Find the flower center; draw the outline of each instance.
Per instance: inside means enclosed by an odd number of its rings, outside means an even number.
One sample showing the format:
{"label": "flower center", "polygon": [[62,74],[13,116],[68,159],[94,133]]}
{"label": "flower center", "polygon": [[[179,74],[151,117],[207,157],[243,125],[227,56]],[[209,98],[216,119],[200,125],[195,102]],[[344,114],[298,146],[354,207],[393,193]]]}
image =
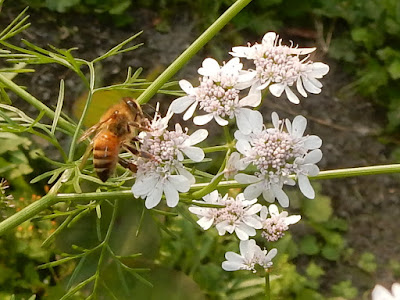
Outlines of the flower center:
{"label": "flower center", "polygon": [[277,241],[279,239],[284,236],[284,232],[288,230],[288,226],[284,221],[284,219],[280,217],[280,215],[276,216],[272,216],[264,221],[263,224],[263,229],[262,236],[266,239],[271,242],[273,241]]}
{"label": "flower center", "polygon": [[270,176],[277,175],[287,176],[291,174],[296,170],[297,166],[294,162],[295,158],[303,156],[300,148],[295,146],[296,144],[291,135],[286,132],[281,131],[275,128],[271,128],[263,131],[257,134],[253,134],[252,138],[250,142],[252,146],[251,150],[249,152],[248,159],[257,167],[261,174]]}
{"label": "flower center", "polygon": [[212,113],[222,117],[228,116],[233,118],[235,109],[238,105],[239,99],[239,91],[233,87],[238,77],[234,75],[221,76],[219,81],[212,80],[208,77],[204,77],[200,79],[200,84],[197,96],[199,100],[200,108],[201,109],[208,113]]}
{"label": "flower center", "polygon": [[304,65],[300,62],[299,57],[290,53],[290,48],[287,46],[277,46],[273,47],[260,47],[257,52],[257,57],[254,61],[256,68],[256,72],[262,83],[268,82],[268,81],[276,83],[285,83],[289,86],[291,86],[296,82],[304,68]]}
{"label": "flower center", "polygon": [[229,224],[232,225],[234,224],[242,218],[244,213],[244,208],[240,201],[235,201],[233,198],[229,198],[224,201],[220,203],[226,206],[223,208],[218,209],[214,209],[213,214],[214,212],[214,223],[216,224],[224,221],[228,221]]}

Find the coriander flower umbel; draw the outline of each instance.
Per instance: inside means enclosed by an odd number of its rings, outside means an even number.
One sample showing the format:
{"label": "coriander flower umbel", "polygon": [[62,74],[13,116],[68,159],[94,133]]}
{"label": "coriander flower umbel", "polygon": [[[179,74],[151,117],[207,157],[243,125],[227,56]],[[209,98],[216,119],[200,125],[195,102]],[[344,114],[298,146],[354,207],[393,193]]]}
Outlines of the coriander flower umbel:
{"label": "coriander flower umbel", "polygon": [[[296,215],[288,216],[288,213],[284,210],[280,214],[278,208],[274,203],[268,206],[270,207],[263,206],[260,212],[260,219],[262,223],[262,237],[271,242],[277,241],[279,239],[284,236],[284,232],[289,229],[289,225],[297,223],[301,219],[301,215]],[[270,217],[267,217],[269,213]]]}
{"label": "coriander flower umbel", "polygon": [[222,208],[213,208],[193,206],[189,207],[189,211],[195,214],[200,218],[197,223],[205,230],[209,229],[214,224],[220,236],[222,236],[227,232],[231,234],[235,232],[237,236],[240,240],[247,240],[250,236],[254,236],[256,233],[256,229],[261,229],[261,223],[258,216],[256,214],[260,211],[262,206],[260,204],[256,204],[257,199],[249,200],[245,200],[243,194],[239,194],[235,199],[226,194],[223,198],[216,189],[213,192],[203,197],[203,201],[199,201],[199,203],[218,204],[226,206]]}
{"label": "coriander flower umbel", "polygon": [[273,112],[272,117],[273,128],[265,128],[261,120],[257,119],[252,132],[247,135],[239,131],[235,131],[235,138],[237,139],[236,148],[244,157],[237,163],[239,169],[244,170],[251,164],[259,170],[253,175],[238,173],[234,179],[240,183],[249,184],[244,191],[245,197],[249,199],[257,198],[261,193],[264,199],[273,203],[276,197],[282,207],[288,207],[289,203],[289,199],[282,189],[284,184],[290,185],[294,185],[295,181],[288,176],[292,175],[296,175],[301,192],[307,197],[311,199],[315,197],[315,193],[311,185],[307,176],[314,176],[319,173],[319,169],[315,164],[321,160],[322,156],[322,152],[318,149],[322,143],[321,139],[317,136],[313,135],[302,136],[306,128],[307,120],[302,116],[296,116],[292,124],[288,119],[280,121],[277,113]]}
{"label": "coriander flower umbel", "polygon": [[263,250],[256,244],[255,240],[250,240],[240,241],[240,255],[234,252],[228,251],[225,255],[226,260],[222,264],[222,268],[226,271],[249,270],[256,272],[255,268],[257,264],[265,269],[269,269],[273,265],[272,260],[277,254],[277,250],[278,249],[274,248],[269,251]]}
{"label": "coriander flower umbel", "polygon": [[140,150],[149,153],[152,158],[147,158],[139,157],[137,161],[137,171],[136,180],[132,188],[133,196],[145,199],[145,206],[149,209],[155,207],[160,201],[164,193],[168,207],[174,207],[178,204],[179,198],[179,192],[187,192],[191,185],[195,183],[195,179],[193,175],[185,169],[181,161],[183,160],[185,155],[194,161],[198,162],[202,161],[204,157],[203,149],[192,146],[206,139],[208,134],[207,130],[203,129],[198,130],[191,135],[188,134],[187,129],[183,130],[180,124],[176,124],[174,132],[166,130],[167,124],[173,113],[168,112],[166,118],[161,118],[156,111],[156,115],[151,125],[153,130],[149,132],[142,132],[139,136],[142,145]]}
{"label": "coriander flower umbel", "polygon": [[197,72],[203,77],[200,77],[200,85],[194,88],[192,84],[185,80],[181,80],[179,84],[182,89],[187,95],[174,100],[171,104],[170,109],[175,113],[181,113],[187,110],[183,117],[184,120],[191,118],[198,105],[206,114],[194,117],[193,122],[197,125],[203,125],[214,119],[221,126],[227,126],[228,120],[236,117],[237,124],[240,129],[245,132],[251,132],[250,124],[254,111],[245,106],[255,107],[259,105],[261,100],[261,94],[254,89],[250,89],[249,95],[241,99],[239,95],[240,91],[250,86],[254,80],[255,72],[246,71],[242,70],[243,66],[240,62],[239,58],[233,58],[221,67],[217,61],[211,58],[206,58]]}
{"label": "coriander flower umbel", "polygon": [[320,62],[307,61],[308,56],[302,59],[299,58],[300,55],[307,55],[315,51],[317,48],[299,48],[291,46],[282,45],[282,41],[275,32],[269,32],[263,36],[261,45],[257,43],[252,46],[244,47],[233,47],[231,54],[236,57],[244,57],[250,60],[253,60],[255,65],[257,74],[253,82],[253,87],[260,91],[268,87],[271,93],[276,97],[280,97],[284,90],[290,102],[298,104],[300,100],[290,88],[295,84],[298,92],[304,97],[307,97],[307,92],[314,94],[319,94],[323,85],[317,80],[327,74],[329,70],[329,66]]}
{"label": "coriander flower umbel", "polygon": [[372,300],[400,300],[400,284],[398,283],[394,283],[391,288],[392,292],[388,291],[387,289],[380,285],[376,285],[372,292]]}

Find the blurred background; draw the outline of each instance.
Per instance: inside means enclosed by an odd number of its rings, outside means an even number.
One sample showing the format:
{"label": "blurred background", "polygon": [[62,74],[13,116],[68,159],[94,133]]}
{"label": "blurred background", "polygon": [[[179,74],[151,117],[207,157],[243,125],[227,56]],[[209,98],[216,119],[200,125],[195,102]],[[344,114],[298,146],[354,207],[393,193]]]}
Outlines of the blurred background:
{"label": "blurred background", "polygon": [[[329,64],[331,71],[322,80],[324,86],[321,94],[302,99],[300,105],[293,105],[285,99],[267,95],[261,108],[265,122],[269,122],[272,110],[290,119],[301,113],[309,120],[307,132],[322,137],[324,158],[319,165],[321,170],[370,165],[396,163],[400,161],[400,2],[396,0],[303,0],[254,0],[215,37],[175,76],[174,80],[187,79],[197,86],[198,70],[204,57],[212,57],[221,62],[229,60],[231,47],[258,42],[267,31],[276,31],[287,45],[290,40],[302,47],[318,47],[311,59]],[[294,190],[289,192],[291,197],[290,213],[303,215],[302,221],[292,227],[283,239],[271,247],[277,247],[281,252],[274,264],[271,286],[274,299],[370,299],[370,291],[377,282],[387,287],[400,279],[400,220],[399,175],[381,175],[312,182],[318,196],[313,200],[305,199]],[[139,49],[106,59],[98,71],[98,86],[124,82],[128,65],[135,69],[143,67],[143,77],[152,81],[221,14],[235,1],[229,0],[210,0],[198,1],[176,0],[151,1],[147,0],[6,0],[0,12],[0,25],[3,30],[27,5],[32,25],[13,40],[17,43],[21,37],[45,49],[50,45],[65,49],[77,47],[74,56],[92,60],[135,33],[144,31],[137,41],[145,44]],[[131,266],[151,268],[143,276],[153,284],[153,289],[133,275],[121,278],[118,269],[111,263],[105,266],[102,275],[118,299],[263,299],[263,279],[246,272],[227,273],[220,268],[227,250],[238,252],[238,243],[235,237],[219,237],[215,229],[204,232],[196,225],[192,216],[184,216],[187,206],[178,207],[179,217],[163,216],[146,213],[142,219],[143,202],[123,201],[112,238],[113,249],[120,255],[143,253],[141,257],[125,261]],[[74,261],[49,269],[38,269],[37,265],[58,259],[63,252],[73,252],[72,245],[88,248],[96,244],[95,212],[90,212],[61,234],[51,246],[41,247],[42,241],[62,223],[62,219],[46,220],[37,219],[23,224],[0,239],[0,299],[27,299],[35,293],[39,299],[61,299],[78,262]],[[0,177],[7,179],[1,182],[0,218],[4,219],[44,195],[48,189],[46,179],[30,185],[33,178],[52,168],[38,157],[38,151],[55,160],[60,159],[53,146],[29,135],[17,135],[0,131]],[[86,96],[85,88],[76,75],[59,65],[32,66],[36,72],[19,75],[13,80],[50,107],[56,107],[60,80],[64,78],[66,88],[63,112],[75,119],[79,118]],[[89,126],[97,121],[103,110],[123,96],[120,92],[104,92],[96,95],[85,125]],[[95,272],[98,258],[94,255],[92,260],[88,259],[72,283],[77,284]],[[38,111],[10,93],[12,103],[34,119]],[[149,104],[154,107],[159,100],[164,111],[174,97],[158,94]],[[215,134],[208,140],[217,145],[223,131],[211,124],[207,128]],[[104,209],[102,219],[106,228],[111,214]],[[85,299],[87,292],[83,290],[70,299]],[[217,173],[218,166],[209,163],[203,168]],[[105,290],[100,299],[113,299]]]}

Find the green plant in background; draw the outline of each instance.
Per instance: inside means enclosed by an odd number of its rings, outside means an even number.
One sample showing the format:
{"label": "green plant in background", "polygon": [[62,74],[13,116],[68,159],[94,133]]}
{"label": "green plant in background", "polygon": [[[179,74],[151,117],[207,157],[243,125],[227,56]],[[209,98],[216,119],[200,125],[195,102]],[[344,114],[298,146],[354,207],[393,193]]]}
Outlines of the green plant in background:
{"label": "green plant in background", "polygon": [[[236,2],[164,72],[152,84],[140,78],[141,69],[134,72],[129,67],[125,82],[104,87],[96,86],[96,68],[100,62],[112,56],[136,49],[139,45],[130,46],[137,34],[124,41],[96,59],[89,61],[74,57],[74,49],[41,48],[23,39],[23,46],[16,45],[10,40],[29,26],[24,11],[0,33],[1,57],[12,63],[25,63],[21,68],[0,69],[0,91],[5,104],[1,104],[1,138],[13,141],[12,145],[3,145],[1,165],[13,188],[16,179],[33,172],[32,160],[40,159],[52,166],[52,170],[39,174],[30,183],[38,183],[44,180],[52,186],[45,196],[37,200],[0,223],[0,235],[9,232],[4,240],[9,247],[2,256],[23,255],[28,262],[21,271],[18,259],[7,265],[0,265],[9,275],[0,278],[0,282],[9,285],[5,295],[17,292],[21,297],[34,293],[55,298],[97,298],[103,295],[115,299],[124,299],[134,293],[143,299],[157,295],[173,297],[179,292],[181,298],[204,299],[205,294],[214,299],[239,299],[279,297],[286,299],[325,299],[319,290],[325,273],[317,260],[321,257],[331,261],[338,261],[344,250],[343,234],[346,230],[346,222],[333,216],[331,201],[318,191],[314,200],[299,200],[298,208],[302,213],[308,232],[297,244],[289,233],[283,236],[287,226],[297,222],[270,204],[267,211],[254,201],[242,199],[236,188],[244,188],[244,195],[253,191],[247,187],[254,185],[256,165],[233,180],[228,180],[231,173],[238,172],[238,159],[233,153],[234,144],[231,132],[225,127],[226,144],[204,148],[205,153],[226,152],[215,160],[222,161],[217,174],[209,173],[196,166],[200,150],[194,145],[204,139],[204,131],[193,133],[189,142],[180,148],[190,159],[180,160],[182,167],[174,178],[180,182],[166,187],[158,198],[142,188],[149,181],[141,172],[141,159],[137,160],[138,171],[133,191],[137,198],[146,198],[145,206],[131,195],[132,173],[122,169],[117,169],[117,175],[104,183],[95,176],[92,166],[83,169],[84,146],[76,143],[83,132],[82,127],[95,95],[103,92],[136,93],[143,91],[138,98],[138,103],[145,103],[157,92],[181,97],[171,107],[182,112],[182,102],[193,101],[193,85],[184,81],[179,82],[186,95],[173,89],[177,83],[166,83],[197,51],[249,2],[240,0]],[[26,65],[57,63],[73,72],[82,80],[88,91],[79,122],[75,123],[61,113],[64,99],[64,83],[61,79],[57,106],[54,111],[12,81],[13,76],[20,72],[32,72]],[[193,216],[188,213],[187,206],[192,205],[189,210],[199,216],[198,224],[205,228],[205,224],[218,223],[218,211],[226,212],[231,204],[243,201],[248,218],[246,225],[251,224],[263,233],[257,235],[248,228],[217,227],[217,231],[199,231]],[[390,165],[327,171],[323,172],[313,178],[330,178],[399,172],[399,165]],[[29,150],[34,145],[25,137],[34,135],[42,139],[59,152],[59,159],[53,159]],[[301,135],[305,117],[293,120],[293,128],[289,121],[279,121],[278,116],[273,114],[271,131],[284,132],[282,123],[293,136]],[[38,115],[33,119],[10,104],[9,90],[38,110]],[[343,281],[332,287],[332,295],[354,299],[358,292],[349,281]],[[301,192],[309,198],[314,198],[314,191],[303,173],[285,177],[287,184],[298,176]],[[269,90],[277,97],[284,91],[293,103],[299,100],[288,87],[274,81]],[[47,1],[46,6],[63,12],[73,6],[92,4],[84,2],[61,2]],[[238,241],[233,235],[221,237],[226,231],[235,233],[240,239],[241,250],[254,244],[255,255],[248,266],[245,259],[249,252],[243,251],[238,254]],[[317,77],[303,78],[307,92],[318,93],[321,89],[315,80],[325,74],[323,69]],[[358,267],[372,273],[376,267],[372,258],[366,254],[359,259]],[[275,187],[274,196],[284,208],[290,203],[281,186]],[[310,260],[302,275],[291,260],[306,255]],[[105,11],[112,6],[116,13],[125,12],[130,3],[126,1],[117,6],[112,2],[104,2]],[[239,133],[234,137],[242,142],[242,146],[235,145],[243,156],[249,155],[246,141]],[[249,109],[237,111],[236,120],[244,116],[238,113],[245,112],[248,120],[259,119],[254,110]],[[215,71],[215,61],[204,60],[201,73],[210,75],[207,66]],[[225,270],[248,270],[261,271],[261,277],[245,271],[225,272],[220,265],[224,253],[227,260],[222,265]],[[255,91],[246,101],[256,107],[262,92]],[[66,152],[60,144],[59,135],[69,136],[71,142]],[[237,47],[233,52],[242,57],[250,56],[246,47]],[[168,206],[175,209],[155,209],[163,194]],[[264,37],[267,45],[276,46],[277,42],[270,33]],[[320,158],[317,150],[310,158],[310,170]],[[187,186],[182,176],[197,179],[200,183]],[[260,87],[268,85],[261,76],[246,79],[256,80]],[[24,278],[18,282],[23,291],[8,283],[19,277]],[[309,49],[291,49],[296,55],[307,54]],[[161,123],[169,121],[168,116],[164,118],[156,117],[152,124]],[[255,242],[269,246],[269,257]],[[22,222],[35,217],[34,229]],[[49,269],[44,274],[32,267],[41,263],[40,269]],[[18,188],[26,191],[27,185],[23,178]],[[212,192],[217,188],[228,195],[223,197]],[[225,124],[221,117],[212,115],[220,125]],[[270,191],[264,189],[263,197],[270,200]],[[279,254],[271,265],[275,247]],[[172,134],[183,134],[178,125]],[[155,155],[145,162],[158,162]],[[44,115],[52,120],[50,125],[43,120]],[[197,116],[193,120],[200,123],[205,121]],[[303,87],[298,87],[299,94],[306,93]],[[309,144],[319,144],[315,136]],[[2,200],[9,209],[8,201],[5,195]],[[273,232],[275,224],[284,228]],[[172,203],[179,192],[179,203]],[[271,224],[273,218],[283,223]],[[157,190],[161,180],[152,187]],[[306,151],[320,146],[309,146]],[[46,237],[42,244],[38,242]]]}

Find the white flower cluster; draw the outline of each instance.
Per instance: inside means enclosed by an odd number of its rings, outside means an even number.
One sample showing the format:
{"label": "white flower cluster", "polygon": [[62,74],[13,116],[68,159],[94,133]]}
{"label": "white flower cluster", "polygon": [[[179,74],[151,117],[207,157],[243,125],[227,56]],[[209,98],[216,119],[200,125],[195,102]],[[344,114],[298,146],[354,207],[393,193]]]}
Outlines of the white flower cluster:
{"label": "white flower cluster", "polygon": [[[184,156],[195,162],[201,162],[205,156],[202,149],[194,146],[207,138],[208,130],[200,129],[191,134],[179,124],[175,124],[175,131],[168,130],[168,123],[173,114],[184,113],[182,119],[186,121],[193,117],[194,125],[204,125],[213,120],[220,126],[226,126],[231,122],[235,122],[237,129],[234,133],[236,152],[231,153],[224,163],[226,168],[214,178],[234,178],[237,182],[245,185],[243,192],[232,198],[227,194],[222,197],[216,189],[188,209],[199,217],[198,223],[205,231],[214,226],[220,235],[234,234],[240,239],[240,255],[232,252],[227,252],[222,266],[226,271],[243,270],[255,270],[256,264],[268,270],[272,264],[271,260],[277,253],[277,249],[263,250],[249,237],[254,237],[259,232],[266,242],[275,242],[283,236],[291,224],[296,224],[302,217],[298,215],[289,216],[285,210],[280,212],[278,206],[271,204],[267,207],[257,202],[260,195],[268,202],[272,203],[277,200],[281,207],[289,207],[289,198],[283,189],[285,185],[296,185],[296,180],[301,191],[307,198],[315,198],[315,193],[307,177],[316,175],[320,172],[316,164],[322,159],[321,145],[322,141],[318,136],[305,134],[307,120],[302,116],[296,116],[292,122],[287,119],[279,119],[278,113],[272,112],[272,127],[264,124],[263,115],[255,109],[261,104],[263,90],[268,89],[273,96],[280,97],[284,91],[290,102],[299,104],[299,97],[290,89],[296,85],[297,93],[306,98],[308,93],[317,94],[321,92],[322,85],[319,79],[328,73],[329,68],[326,64],[309,61],[309,56],[316,48],[301,48],[283,45],[276,33],[268,32],[263,38],[262,43],[240,47],[233,47],[231,54],[233,58],[221,65],[213,58],[206,58],[198,70],[200,76],[198,87],[185,80],[179,81],[180,88],[187,94],[172,101],[166,116],[163,118],[157,114],[151,124],[151,130],[139,134],[140,150],[148,155],[137,158],[137,175],[132,191],[135,196],[143,198],[147,208],[154,208],[164,195],[168,206],[174,207],[179,203],[179,192],[187,192],[195,182],[195,176],[183,166]],[[245,70],[239,58],[245,58],[254,62],[254,69]]]}
{"label": "white flower cluster", "polygon": [[161,118],[157,113],[151,125],[152,131],[147,132],[143,132],[139,135],[142,144],[141,151],[146,152],[153,158],[149,159],[139,157],[137,161],[137,169],[136,181],[132,188],[133,196],[146,199],[145,206],[149,209],[155,207],[160,201],[164,193],[168,207],[174,207],[178,204],[179,198],[179,192],[187,192],[191,185],[195,183],[195,179],[193,175],[183,167],[182,161],[184,158],[184,154],[192,160],[196,162],[202,161],[204,157],[203,149],[192,146],[207,138],[208,134],[207,130],[200,129],[188,136],[188,129],[183,130],[180,124],[175,124],[175,131],[170,131],[166,130],[168,122],[172,115],[168,112],[166,118]]}

